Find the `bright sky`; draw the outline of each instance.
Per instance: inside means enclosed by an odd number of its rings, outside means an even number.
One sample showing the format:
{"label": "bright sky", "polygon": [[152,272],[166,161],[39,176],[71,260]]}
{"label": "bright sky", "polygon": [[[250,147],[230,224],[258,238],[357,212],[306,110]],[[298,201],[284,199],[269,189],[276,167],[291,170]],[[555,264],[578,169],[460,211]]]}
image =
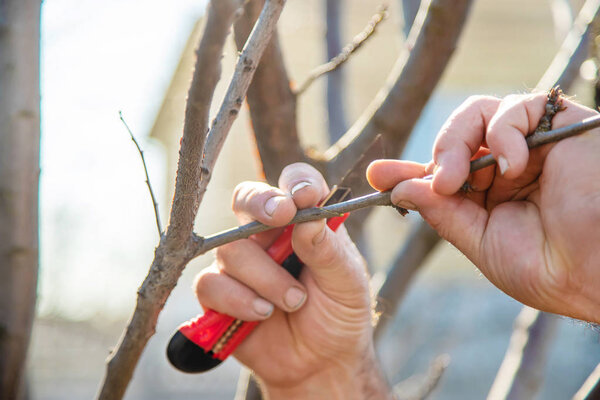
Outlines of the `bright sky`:
{"label": "bright sky", "polygon": [[138,153],[118,117],[119,109],[145,149],[152,179],[160,197],[164,176],[161,167],[164,161],[160,146],[146,139],[184,45],[195,22],[205,11],[205,0],[144,1],[128,0],[45,0],[42,11],[42,67],[41,234],[41,266],[39,308],[41,314],[56,313],[71,318],[88,318],[99,311],[119,317],[129,313],[135,294],[130,288],[137,287],[144,277],[151,260],[157,237],[153,214]]}

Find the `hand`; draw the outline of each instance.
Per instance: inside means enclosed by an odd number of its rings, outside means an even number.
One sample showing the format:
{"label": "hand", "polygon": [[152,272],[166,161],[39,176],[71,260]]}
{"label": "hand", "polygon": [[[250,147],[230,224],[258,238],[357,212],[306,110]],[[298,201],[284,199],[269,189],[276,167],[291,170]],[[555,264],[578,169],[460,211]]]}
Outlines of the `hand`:
{"label": "hand", "polygon": [[[534,131],[545,110],[545,94],[511,96],[501,99],[490,97],[472,97],[453,113],[438,135],[433,150],[433,160],[427,165],[391,160],[380,160],[372,164],[367,172],[370,183],[379,191],[393,188],[392,201],[402,207],[418,210],[427,222],[468,257],[492,283],[516,299],[535,308],[594,322],[600,322],[600,135],[597,130],[528,151],[524,136]],[[596,112],[565,99],[566,109],[554,116],[553,129],[565,126],[596,114]],[[498,164],[469,175],[469,160],[491,152]],[[467,179],[474,190],[469,193],[460,192],[459,188]],[[433,181],[418,179],[434,173]]]}
{"label": "hand", "polygon": [[[335,233],[327,227],[324,220],[297,224],[293,232],[292,242],[294,251],[305,264],[298,281],[270,258],[264,250],[276,239],[283,229],[273,230],[220,247],[214,264],[200,273],[195,282],[197,296],[201,305],[246,321],[259,320],[263,321],[234,352],[234,356],[258,375],[270,399],[283,398],[361,398],[384,398],[388,389],[376,366],[372,338],[371,307],[367,273],[364,262],[342,225]],[[306,164],[293,164],[283,169],[279,182],[280,189],[256,182],[244,182],[236,188],[233,198],[233,210],[242,224],[254,219],[273,226],[282,226],[288,223],[299,209],[317,205],[330,191],[318,171]]]}

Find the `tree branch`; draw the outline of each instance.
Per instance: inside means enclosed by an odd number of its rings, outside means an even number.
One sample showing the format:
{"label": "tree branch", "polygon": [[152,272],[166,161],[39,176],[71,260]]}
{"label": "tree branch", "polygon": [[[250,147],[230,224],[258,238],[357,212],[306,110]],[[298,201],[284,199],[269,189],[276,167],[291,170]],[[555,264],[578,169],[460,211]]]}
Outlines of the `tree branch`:
{"label": "tree branch", "polygon": [[26,392],[24,385],[25,368],[35,310],[38,272],[38,215],[40,119],[39,66],[40,15],[41,0],[8,0],[0,2],[0,308],[0,399],[20,399]]}
{"label": "tree branch", "polygon": [[402,29],[405,37],[408,37],[417,13],[420,7],[421,0],[400,0],[402,7],[403,24]]}
{"label": "tree branch", "polygon": [[[428,370],[423,376],[412,376],[394,386],[393,390],[398,400],[423,400],[427,399],[438,385],[450,362],[450,356],[447,354],[443,354],[436,357],[430,365]],[[407,396],[407,392],[410,394]]]}
{"label": "tree branch", "polygon": [[415,274],[426,258],[436,246],[440,242],[440,238],[436,231],[428,225],[425,221],[421,219],[415,225],[412,229],[408,237],[392,262],[384,283],[378,292],[376,298],[377,303],[376,308],[376,312],[378,316],[378,322],[374,330],[374,341],[378,342],[389,323],[396,314],[401,301],[404,297]]}
{"label": "tree branch", "polygon": [[[315,207],[299,210],[288,225],[338,216],[367,207],[378,206],[393,206],[391,202],[391,192],[377,192],[342,202],[322,207]],[[247,224],[206,237],[195,237],[196,244],[193,253],[193,257],[201,255],[219,246],[241,239],[247,238],[252,235],[276,228],[254,221]],[[527,142],[530,149],[552,142],[561,140],[600,126],[600,114],[577,123],[553,130],[541,133],[540,139],[534,142]],[[495,159],[485,156],[471,162],[470,173],[494,164]],[[399,208],[400,213],[404,214],[406,210]],[[480,162],[483,158],[487,162]]]}
{"label": "tree branch", "polygon": [[124,119],[121,111],[119,111],[119,117],[129,134],[136,147],[141,158],[146,178],[146,183],[149,190],[153,206],[155,217],[159,238],[159,240],[163,233],[158,207],[158,203],[151,184],[146,163],[144,153],[139,144],[128,125]]}
{"label": "tree branch", "polygon": [[175,191],[167,234],[167,242],[172,249],[181,249],[185,247],[193,230],[194,221],[202,197],[200,188],[202,173],[200,166],[202,158],[202,150],[205,144],[210,107],[215,86],[220,78],[221,70],[220,61],[224,44],[234,17],[235,11],[239,8],[240,0],[232,1],[211,1],[204,33],[197,51],[197,60],[186,107],[184,129],[181,145],[177,174]]}
{"label": "tree branch", "polygon": [[105,400],[121,399],[133,374],[134,369],[149,338],[154,334],[158,316],[184,268],[191,259],[196,239],[192,232],[194,219],[210,176],[210,171],[244,97],[254,70],[254,65],[260,58],[284,4],[283,0],[267,1],[262,14],[238,62],[226,96],[204,146],[204,162],[201,168],[201,157],[210,104],[220,70],[219,65],[225,40],[242,0],[213,0],[209,9],[206,27],[197,52],[198,59],[189,95],[174,198],[172,207],[170,224],[157,249],[149,273],[138,291],[137,304],[130,321],[108,363],[106,376],[98,397]]}
{"label": "tree branch", "polygon": [[[348,127],[345,104],[346,94],[345,76],[343,68],[338,68],[327,74],[326,101],[329,144],[333,143],[338,140],[346,131]],[[342,28],[341,23],[344,4],[344,0],[325,0],[325,7],[326,33],[325,35],[326,45],[326,51],[327,61],[332,59],[342,52]]]}
{"label": "tree branch", "polygon": [[573,22],[573,12],[570,0],[548,0],[551,13],[554,24],[554,30],[557,43],[560,43],[565,37],[570,30]]}
{"label": "tree branch", "polygon": [[[296,98],[292,93],[276,29],[265,50],[248,91],[247,99],[249,106],[253,130],[266,180],[271,184],[276,184],[283,168],[290,163],[306,160],[298,135],[296,112]],[[260,12],[263,1],[253,0],[245,4],[244,14],[234,25],[235,40],[238,50],[242,49]]]}
{"label": "tree branch", "polygon": [[248,40],[241,53],[231,82],[219,111],[208,134],[202,162],[202,181],[200,185],[200,200],[202,199],[211,176],[212,170],[232,124],[238,114],[262,55],[271,37],[286,0],[266,0],[265,5]]}
{"label": "tree branch", "polygon": [[572,400],[591,400],[600,398],[600,365],[599,363],[586,380],[582,386],[574,396]]}
{"label": "tree branch", "polygon": [[357,35],[353,39],[350,43],[345,46],[339,54],[326,63],[317,67],[311,71],[306,79],[298,88],[294,93],[298,96],[305,92],[315,80],[327,73],[335,70],[344,64],[356,50],[358,50],[372,35],[375,31],[377,26],[385,17],[387,13],[387,6],[380,6],[380,9],[371,19],[365,28]]}
{"label": "tree branch", "polygon": [[541,366],[545,363],[547,351],[555,332],[558,320],[556,315],[546,313],[525,306],[517,317],[506,355],[498,372],[489,394],[487,398],[513,400],[534,398],[541,383],[543,372]]}
{"label": "tree branch", "polygon": [[536,88],[540,90],[547,90],[552,87],[558,85],[567,90],[571,87],[573,82],[579,74],[579,68],[588,55],[589,39],[590,32],[592,28],[592,21],[597,17],[600,10],[600,0],[587,0],[582,7],[562,45],[537,85]]}
{"label": "tree branch", "polygon": [[337,178],[350,167],[365,146],[372,141],[376,134],[383,134],[386,147],[389,151],[390,156],[396,156],[404,146],[422,110],[438,82],[456,46],[473,0],[424,0],[412,28],[404,50],[399,56],[384,86],[363,114],[343,137],[325,152],[325,159],[330,161],[330,178]]}

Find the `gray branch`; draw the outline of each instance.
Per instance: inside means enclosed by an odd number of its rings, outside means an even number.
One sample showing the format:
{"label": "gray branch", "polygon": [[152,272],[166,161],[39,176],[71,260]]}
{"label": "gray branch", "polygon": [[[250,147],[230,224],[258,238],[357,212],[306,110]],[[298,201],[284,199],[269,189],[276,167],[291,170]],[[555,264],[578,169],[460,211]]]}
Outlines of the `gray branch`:
{"label": "gray branch", "polygon": [[[175,194],[171,211],[171,220],[166,234],[162,237],[149,272],[138,291],[137,303],[131,319],[107,365],[106,376],[97,398],[107,400],[117,400],[123,397],[146,343],[155,332],[158,317],[186,265],[192,258],[195,241],[193,230],[194,220],[210,177],[210,172],[245,95],[255,67],[268,41],[285,2],[284,0],[268,0],[238,63],[226,96],[205,144],[206,122],[214,88],[219,77],[221,56],[225,40],[241,5],[242,0],[212,0],[208,15],[207,24],[197,53],[198,58],[188,99],[184,132],[180,153]],[[202,159],[203,146],[205,150]]]}
{"label": "gray branch", "polygon": [[[338,216],[367,207],[378,206],[392,206],[391,200],[391,192],[377,192],[343,202],[322,207],[313,207],[298,211],[288,225]],[[193,257],[199,256],[217,247],[237,240],[247,238],[252,235],[275,228],[256,221],[206,237],[196,236],[196,244]],[[530,149],[545,144],[561,140],[600,126],[600,114],[580,122],[561,128],[542,133],[539,140],[527,142]],[[486,156],[472,161],[470,171],[473,172],[496,163],[493,158]],[[400,209],[401,214],[407,210]],[[481,162],[482,158],[486,161]]]}

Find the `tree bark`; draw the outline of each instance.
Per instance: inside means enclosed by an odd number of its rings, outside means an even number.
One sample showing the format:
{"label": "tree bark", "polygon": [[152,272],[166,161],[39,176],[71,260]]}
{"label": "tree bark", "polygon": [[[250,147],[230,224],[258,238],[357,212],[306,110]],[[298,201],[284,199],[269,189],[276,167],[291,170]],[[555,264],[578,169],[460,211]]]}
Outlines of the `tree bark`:
{"label": "tree bark", "polygon": [[[334,143],[341,138],[347,129],[347,123],[345,103],[345,89],[344,68],[342,66],[327,74],[327,86],[326,90],[328,123],[328,135],[330,139],[330,143]],[[331,60],[342,51],[343,42],[342,37],[341,14],[344,3],[342,0],[326,0],[326,43],[327,47],[326,51],[327,61]]]}
{"label": "tree bark", "polygon": [[[247,96],[254,135],[259,153],[264,175],[268,183],[276,185],[280,174],[283,168],[290,163],[301,161],[306,161],[298,134],[296,112],[296,97],[292,92],[289,79],[280,46],[276,30],[269,42],[255,73],[253,80],[248,90]],[[235,39],[238,50],[242,49],[260,13],[264,1],[256,1],[246,3],[244,13],[234,26]]]}
{"label": "tree bark", "polygon": [[38,267],[38,198],[40,119],[39,68],[40,0],[2,0],[0,4],[0,399],[15,399],[23,396],[24,368],[35,308]]}
{"label": "tree bark", "polygon": [[396,157],[404,146],[423,109],[441,77],[456,47],[470,9],[473,0],[432,0],[423,1],[404,49],[399,56],[385,84],[365,111],[343,137],[325,152],[325,159],[329,162],[330,176],[336,180],[334,175],[346,172],[368,144],[372,142],[377,134],[382,134],[389,157]]}

